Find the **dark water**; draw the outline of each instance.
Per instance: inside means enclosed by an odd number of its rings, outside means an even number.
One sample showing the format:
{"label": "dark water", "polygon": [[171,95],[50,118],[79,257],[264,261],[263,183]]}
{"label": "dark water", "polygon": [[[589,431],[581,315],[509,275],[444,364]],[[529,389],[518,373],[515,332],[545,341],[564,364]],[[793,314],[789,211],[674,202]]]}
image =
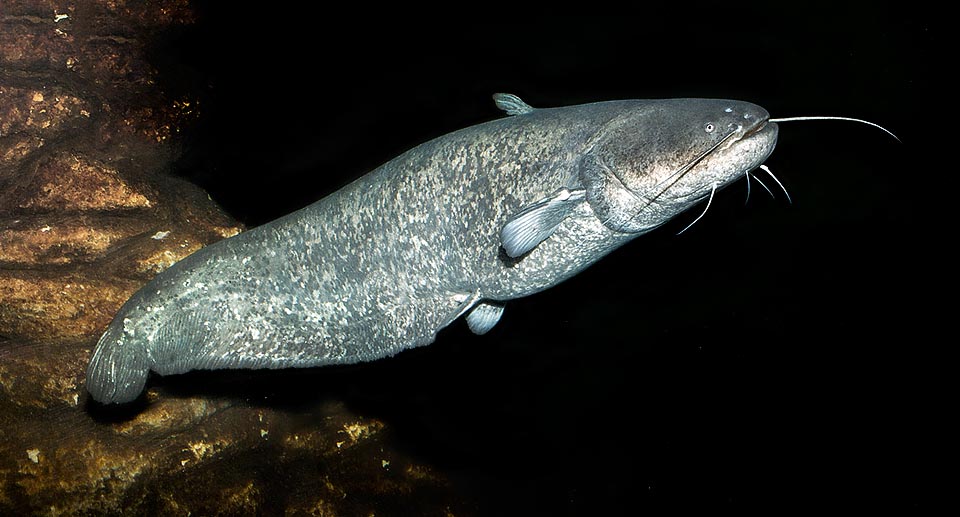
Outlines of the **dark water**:
{"label": "dark water", "polygon": [[923,162],[929,125],[919,123],[929,98],[933,52],[942,36],[929,25],[934,14],[853,4],[825,9],[806,4],[794,11],[740,8],[709,12],[609,11],[607,16],[501,12],[487,5],[432,23],[413,13],[373,21],[312,7],[275,13],[247,12],[225,5],[204,5],[200,23],[156,49],[169,91],[200,92],[203,117],[196,132],[184,136],[188,151],[178,171],[201,185],[234,216],[253,226],[308,204],[414,145],[456,129],[500,116],[489,99],[492,92],[514,92],[536,107],[622,98],[715,97],[748,100],[766,107],[773,116],[841,115],[870,119],[898,133],[904,145],[867,126],[827,122],[782,124],[778,148],[767,163],[790,191],[794,205],[756,189],[745,207],[745,185],[724,190],[704,219],[682,236],[674,236],[693,215],[632,243],[569,282],[538,295],[509,303],[501,323],[485,337],[472,336],[461,322],[442,332],[436,344],[371,365],[296,376],[262,394],[274,401],[327,394],[389,424],[404,448],[456,480],[482,513],[589,514],[654,510],[930,508],[937,484],[931,470],[938,456],[944,342],[933,338],[929,294],[940,259],[929,247],[930,219],[923,213],[936,189]]}

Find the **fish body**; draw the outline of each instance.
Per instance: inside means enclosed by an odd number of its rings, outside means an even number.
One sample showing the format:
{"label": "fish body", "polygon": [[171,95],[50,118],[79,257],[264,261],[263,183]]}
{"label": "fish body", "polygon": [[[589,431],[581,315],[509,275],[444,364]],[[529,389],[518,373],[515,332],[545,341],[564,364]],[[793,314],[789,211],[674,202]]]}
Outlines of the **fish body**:
{"label": "fish body", "polygon": [[87,370],[87,389],[99,403],[127,403],[141,394],[150,370],[166,376],[197,369],[309,367],[374,360],[434,341],[437,332],[464,314],[471,329],[482,335],[497,323],[506,301],[539,292],[573,276],[626,242],[656,228],[763,163],[776,144],[777,128],[762,107],[739,101],[688,99],[611,101],[558,108],[533,109],[512,95],[498,95],[495,100],[510,116],[452,132],[417,146],[326,197],[294,213],[206,247],[160,273],[125,303],[98,343]]}

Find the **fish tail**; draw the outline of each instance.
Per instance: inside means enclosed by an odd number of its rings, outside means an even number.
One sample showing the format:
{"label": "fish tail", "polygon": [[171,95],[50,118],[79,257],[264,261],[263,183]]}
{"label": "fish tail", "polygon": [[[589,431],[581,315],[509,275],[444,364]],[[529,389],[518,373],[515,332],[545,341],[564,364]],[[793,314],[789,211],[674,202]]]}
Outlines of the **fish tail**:
{"label": "fish tail", "polygon": [[143,390],[149,373],[145,351],[134,339],[126,339],[121,326],[114,322],[100,339],[90,361],[86,374],[86,387],[96,401],[102,403],[126,403],[135,400]]}

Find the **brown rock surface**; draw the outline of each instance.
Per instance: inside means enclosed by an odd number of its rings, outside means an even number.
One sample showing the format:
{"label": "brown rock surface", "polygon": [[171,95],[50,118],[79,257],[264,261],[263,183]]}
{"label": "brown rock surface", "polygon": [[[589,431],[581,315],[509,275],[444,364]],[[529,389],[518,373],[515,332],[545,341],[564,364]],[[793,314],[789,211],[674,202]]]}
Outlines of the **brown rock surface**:
{"label": "brown rock surface", "polygon": [[206,244],[241,231],[241,226],[226,215],[198,188],[163,174],[177,154],[175,134],[198,115],[196,99],[169,99],[156,85],[156,72],[143,57],[142,48],[161,28],[192,23],[193,15],[187,1],[131,2],[108,0],[72,3],[37,0],[4,1],[0,6],[0,514],[251,514],[356,515],[391,508],[422,514],[447,514],[454,498],[445,479],[392,447],[382,422],[354,414],[336,401],[317,402],[300,412],[253,406],[235,398],[192,394],[175,396],[153,388],[134,409],[98,408],[88,403],[82,377],[93,345],[121,304],[153,275]]}

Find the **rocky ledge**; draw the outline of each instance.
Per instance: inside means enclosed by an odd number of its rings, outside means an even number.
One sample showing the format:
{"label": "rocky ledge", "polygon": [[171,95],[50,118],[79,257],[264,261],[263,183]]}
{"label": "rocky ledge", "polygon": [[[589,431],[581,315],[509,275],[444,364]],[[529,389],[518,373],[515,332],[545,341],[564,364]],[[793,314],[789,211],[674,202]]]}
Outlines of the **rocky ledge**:
{"label": "rocky ledge", "polygon": [[335,399],[314,400],[293,412],[227,395],[179,394],[153,387],[131,408],[101,408],[89,401],[83,385],[84,370],[95,341],[124,301],[154,275],[202,246],[244,230],[197,187],[167,174],[181,150],[178,134],[196,120],[203,107],[191,96],[172,98],[158,86],[157,71],[144,56],[146,46],[163,31],[195,23],[195,14],[186,0],[57,2],[52,0],[5,0],[0,7],[0,514],[265,514],[356,515],[378,513],[459,514],[455,496],[446,478],[396,449],[384,422],[357,414]]}

